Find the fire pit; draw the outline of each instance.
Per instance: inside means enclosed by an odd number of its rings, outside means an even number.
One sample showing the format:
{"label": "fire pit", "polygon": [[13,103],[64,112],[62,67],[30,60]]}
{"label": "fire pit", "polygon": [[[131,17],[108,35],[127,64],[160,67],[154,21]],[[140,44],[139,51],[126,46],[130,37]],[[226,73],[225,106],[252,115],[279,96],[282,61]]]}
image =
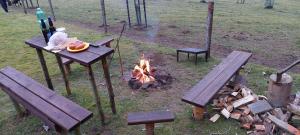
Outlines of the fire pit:
{"label": "fire pit", "polygon": [[135,66],[131,73],[131,77],[129,81],[128,80],[128,85],[133,89],[138,89],[159,88],[165,86],[167,86],[171,84],[173,80],[173,77],[168,73],[162,71],[154,67],[150,66],[150,59],[146,59],[143,54],[138,64],[136,65]]}

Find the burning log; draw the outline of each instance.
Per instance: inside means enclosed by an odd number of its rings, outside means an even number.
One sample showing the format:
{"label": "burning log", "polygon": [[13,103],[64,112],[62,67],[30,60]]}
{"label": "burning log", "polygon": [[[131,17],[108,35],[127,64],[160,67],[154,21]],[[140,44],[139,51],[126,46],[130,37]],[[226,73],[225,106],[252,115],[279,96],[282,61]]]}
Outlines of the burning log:
{"label": "burning log", "polygon": [[141,88],[143,89],[154,88],[158,88],[158,87],[171,84],[173,80],[173,77],[169,74],[167,73],[163,74],[159,72],[158,72],[156,68],[150,66],[150,60],[144,58],[144,56],[143,55],[139,63],[134,68],[131,73],[131,78],[128,83],[129,86],[133,89],[137,89]]}

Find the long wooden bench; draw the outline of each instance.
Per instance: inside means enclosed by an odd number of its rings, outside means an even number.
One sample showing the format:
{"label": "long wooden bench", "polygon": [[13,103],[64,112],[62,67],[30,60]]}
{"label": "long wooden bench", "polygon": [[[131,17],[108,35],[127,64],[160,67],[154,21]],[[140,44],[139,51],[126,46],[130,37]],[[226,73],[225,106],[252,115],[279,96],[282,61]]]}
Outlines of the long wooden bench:
{"label": "long wooden bench", "polygon": [[186,102],[195,106],[195,108],[193,112],[197,112],[200,113],[196,117],[196,119],[202,119],[204,108],[206,105],[217,92],[235,75],[237,75],[242,66],[246,64],[252,54],[250,53],[238,51],[234,51],[217,66],[209,73],[199,82],[194,86],[182,97],[182,101]]}
{"label": "long wooden bench", "polygon": [[41,119],[44,123],[52,129],[58,132],[63,134],[67,134],[68,132],[75,131],[76,134],[80,134],[80,125],[92,117],[92,112],[89,111],[74,103],[70,100],[64,97],[57,94],[53,91],[44,86],[22,73],[10,67],[6,67],[0,70],[0,86],[9,96],[13,102],[15,107],[18,113],[22,113],[21,108],[19,105],[20,103],[27,111]]}
{"label": "long wooden bench", "polygon": [[173,113],[169,111],[156,111],[152,112],[140,112],[128,113],[128,119],[127,117],[128,125],[132,125],[145,124],[146,131],[146,135],[154,135],[154,124],[156,123],[169,122],[174,121],[175,117]]}

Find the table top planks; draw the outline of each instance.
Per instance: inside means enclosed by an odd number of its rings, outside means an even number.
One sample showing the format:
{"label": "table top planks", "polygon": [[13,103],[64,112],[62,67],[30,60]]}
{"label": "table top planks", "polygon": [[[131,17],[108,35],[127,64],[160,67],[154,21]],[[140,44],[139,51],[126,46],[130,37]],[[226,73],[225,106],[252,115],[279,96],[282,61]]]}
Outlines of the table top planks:
{"label": "table top planks", "polygon": [[173,113],[169,111],[156,111],[154,112],[138,112],[128,113],[127,122],[128,120],[128,125],[146,124],[155,123],[167,122],[174,121],[175,117]]}
{"label": "table top planks", "polygon": [[[115,51],[111,48],[108,48],[103,46],[95,47],[90,46],[87,50],[81,52],[75,53],[68,52],[67,50],[63,50],[57,53],[55,53],[62,57],[67,58],[71,60],[75,61],[83,65],[90,65],[99,60],[106,57],[107,56],[114,52]],[[37,36],[35,37],[34,37],[25,41],[26,44],[34,48],[40,49],[48,52],[52,53],[54,52],[44,49],[44,47],[48,45],[45,42],[43,37],[41,36]]]}
{"label": "table top planks", "polygon": [[29,108],[34,108],[42,114],[48,116],[49,120],[55,123],[61,127],[66,130],[71,130],[76,127],[80,124],[92,117],[92,113],[76,104],[64,97],[59,95],[40,84],[24,74],[10,67],[7,67],[0,70],[0,86],[5,89],[3,90],[11,96],[17,96],[21,101],[27,104],[32,106]]}
{"label": "table top planks", "polygon": [[189,103],[196,106],[203,107],[207,104],[214,95],[226,84],[241,67],[248,61],[252,54],[250,53],[238,51],[234,51],[226,58],[216,67],[209,73],[199,82],[193,87],[183,96],[182,101]]}

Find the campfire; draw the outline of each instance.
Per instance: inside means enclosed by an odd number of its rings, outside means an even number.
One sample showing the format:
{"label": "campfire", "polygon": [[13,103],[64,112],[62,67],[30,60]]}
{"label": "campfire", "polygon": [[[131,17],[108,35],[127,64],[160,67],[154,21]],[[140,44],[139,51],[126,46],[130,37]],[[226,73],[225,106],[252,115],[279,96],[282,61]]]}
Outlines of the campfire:
{"label": "campfire", "polygon": [[145,58],[145,57],[143,54],[138,64],[136,65],[135,66],[131,73],[131,78],[128,83],[131,88],[133,89],[137,89],[142,88],[142,89],[153,88],[158,88],[162,86],[168,85],[172,83],[172,79],[171,75],[167,73],[163,73],[162,71],[156,71],[158,70],[154,67],[150,65],[150,59]]}

